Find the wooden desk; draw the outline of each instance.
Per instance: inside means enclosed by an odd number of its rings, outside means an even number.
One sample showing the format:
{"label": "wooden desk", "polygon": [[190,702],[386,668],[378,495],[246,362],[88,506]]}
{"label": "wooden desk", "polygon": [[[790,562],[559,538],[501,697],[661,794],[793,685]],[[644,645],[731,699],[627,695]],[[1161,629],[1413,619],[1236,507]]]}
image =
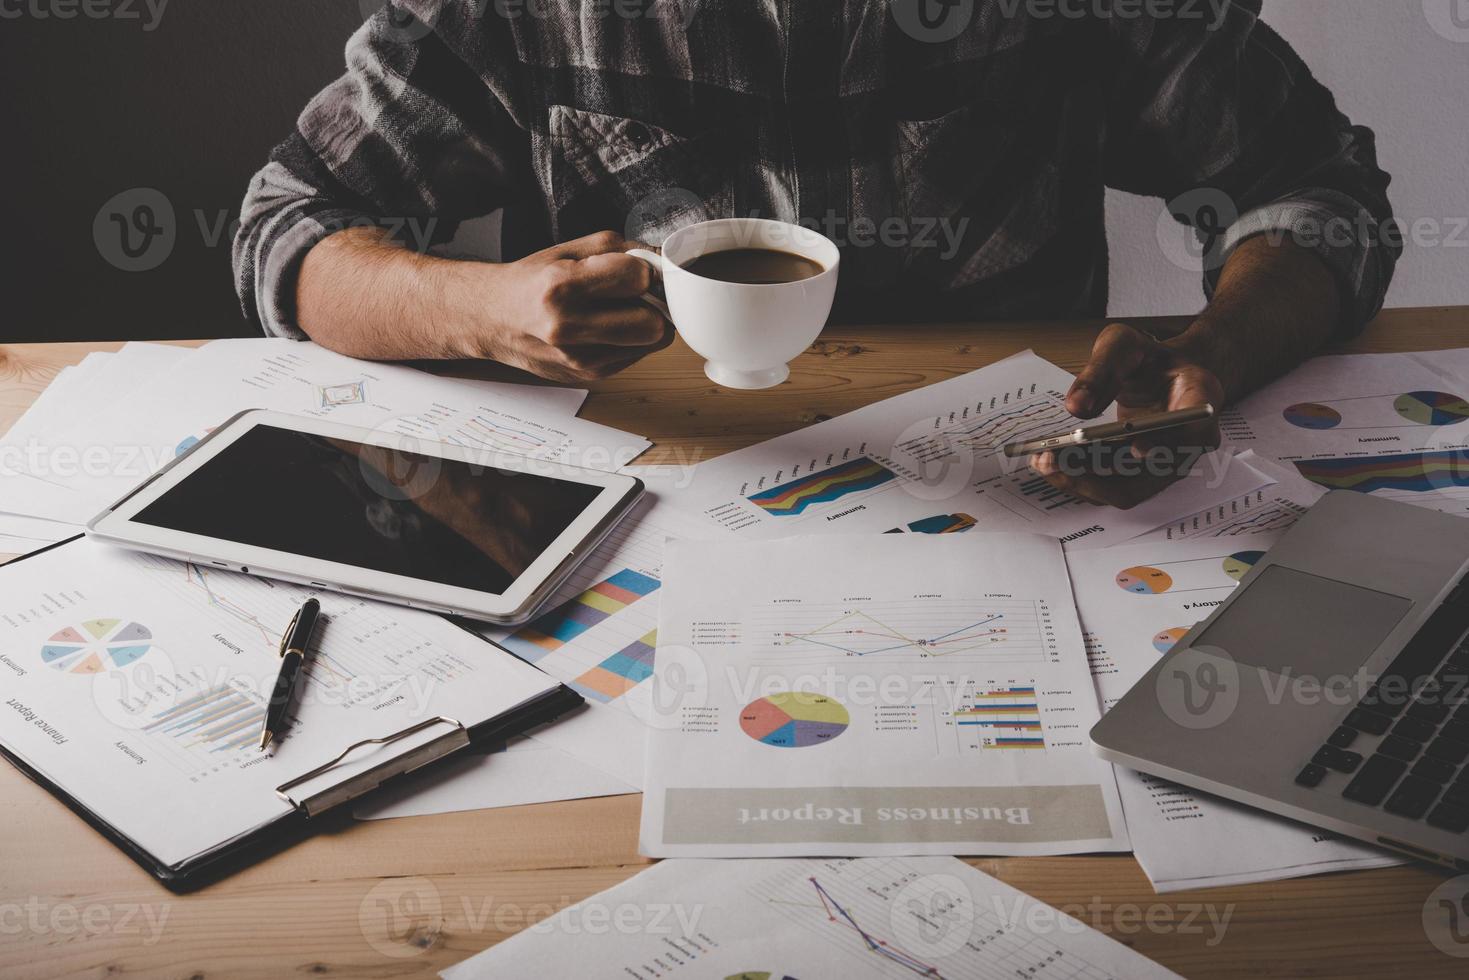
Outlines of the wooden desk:
{"label": "wooden desk", "polygon": [[[53,799],[7,766],[0,766],[0,976],[281,976],[308,974],[383,977],[428,975],[479,951],[552,911],[617,883],[646,864],[635,852],[639,798],[630,796],[364,823],[305,843],[195,895],[173,897]],[[1097,857],[975,859],[972,864],[1053,905],[1060,906],[1188,977],[1464,977],[1469,960],[1446,957],[1428,942],[1420,922],[1424,901],[1444,875],[1418,866],[1157,896],[1130,855]],[[833,329],[794,365],[792,382],[773,392],[741,393],[715,388],[703,378],[698,357],[679,345],[596,387],[583,417],[647,435],[656,442],[651,461],[695,462],[981,366],[1029,347],[1073,372],[1083,363],[1099,323]],[[115,343],[0,346],[0,430],[7,428],[61,368]],[[1469,309],[1426,309],[1385,314],[1349,351],[1430,350],[1469,345]],[[1231,917],[1217,945],[1203,910]],[[510,377],[495,366],[484,366],[481,376]]]}

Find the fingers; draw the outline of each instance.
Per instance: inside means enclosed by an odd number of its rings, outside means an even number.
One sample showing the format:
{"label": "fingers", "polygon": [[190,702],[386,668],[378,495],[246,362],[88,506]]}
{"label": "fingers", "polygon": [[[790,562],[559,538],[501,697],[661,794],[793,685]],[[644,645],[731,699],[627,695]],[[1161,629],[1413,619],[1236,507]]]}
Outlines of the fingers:
{"label": "fingers", "polygon": [[641,259],[619,252],[595,255],[577,262],[570,268],[575,295],[581,298],[598,299],[634,298],[650,290],[654,281],[654,273],[650,266]]}
{"label": "fingers", "polygon": [[[1161,405],[1139,408],[1119,407],[1119,419],[1125,419],[1166,409],[1173,410],[1211,405],[1217,407],[1223,404],[1224,396],[1222,385],[1212,373],[1197,367],[1185,366],[1171,373],[1168,379],[1167,401]],[[1138,436],[1132,444],[1140,455],[1159,447],[1185,448],[1203,453],[1217,449],[1222,440],[1217,417],[1189,425]]]}
{"label": "fingers", "polygon": [[549,255],[555,258],[578,261],[600,254],[625,252],[629,248],[638,247],[637,243],[629,242],[620,235],[611,231],[603,231],[553,246],[538,254]]}
{"label": "fingers", "polygon": [[651,345],[633,348],[623,347],[585,346],[557,350],[552,358],[560,370],[567,372],[577,380],[597,380],[607,378],[629,367],[646,356],[664,348],[673,340],[671,330],[667,337]]}
{"label": "fingers", "polygon": [[626,302],[568,313],[554,323],[545,337],[546,342],[556,347],[589,346],[636,347],[658,345],[672,332],[672,326],[659,311],[645,303]]}
{"label": "fingers", "polygon": [[1125,324],[1115,323],[1105,328],[1096,340],[1089,361],[1079,374],[1067,397],[1067,410],[1076,417],[1088,419],[1098,416],[1116,399],[1132,375],[1142,368],[1153,353],[1157,343],[1136,329]]}

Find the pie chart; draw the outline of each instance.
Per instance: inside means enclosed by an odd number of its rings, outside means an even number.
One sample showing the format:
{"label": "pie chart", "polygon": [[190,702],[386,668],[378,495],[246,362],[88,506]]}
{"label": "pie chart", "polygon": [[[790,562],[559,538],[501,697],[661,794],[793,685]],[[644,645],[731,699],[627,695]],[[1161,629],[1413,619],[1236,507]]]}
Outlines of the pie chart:
{"label": "pie chart", "polygon": [[1424,425],[1437,426],[1452,425],[1469,419],[1469,402],[1461,397],[1441,392],[1425,391],[1416,391],[1399,395],[1394,402],[1394,408],[1399,415],[1411,422]]}
{"label": "pie chart", "polygon": [[1232,580],[1240,581],[1260,559],[1266,554],[1262,551],[1242,551],[1229,556],[1224,559],[1222,565],[1224,571]]}
{"label": "pie chart", "polygon": [[121,619],[94,619],[60,629],[48,639],[41,649],[42,660],[54,669],[71,673],[90,674],[128,666],[146,655],[151,647],[152,634],[147,628],[137,623]]}
{"label": "pie chart", "polygon": [[1286,421],[1295,426],[1307,429],[1321,430],[1334,428],[1341,423],[1342,417],[1339,412],[1327,405],[1315,403],[1300,403],[1286,407],[1283,412]]}
{"label": "pie chart", "polygon": [[1174,645],[1188,633],[1189,627],[1173,627],[1160,632],[1151,640],[1154,646],[1160,654],[1169,652]]}
{"label": "pie chart", "polygon": [[1169,574],[1157,568],[1146,566],[1137,566],[1120,571],[1116,576],[1116,584],[1124,590],[1136,594],[1159,594],[1167,592],[1174,582]]}
{"label": "pie chart", "polygon": [[767,745],[784,748],[806,748],[827,742],[841,735],[850,723],[849,713],[841,703],[827,696],[804,692],[792,691],[773,694],[753,701],[740,712],[740,727],[749,737]]}

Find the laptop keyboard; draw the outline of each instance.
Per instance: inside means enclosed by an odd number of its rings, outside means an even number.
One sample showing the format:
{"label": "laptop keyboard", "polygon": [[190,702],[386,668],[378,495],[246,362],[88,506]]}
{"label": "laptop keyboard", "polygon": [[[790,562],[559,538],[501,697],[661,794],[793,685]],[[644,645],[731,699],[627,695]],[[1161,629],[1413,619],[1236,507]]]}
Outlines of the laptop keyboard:
{"label": "laptop keyboard", "polygon": [[1460,834],[1469,829],[1469,702],[1469,583],[1466,577],[1440,605],[1298,774],[1296,784],[1317,788],[1331,771],[1353,776],[1341,793],[1346,799],[1411,819],[1424,819],[1429,826]]}

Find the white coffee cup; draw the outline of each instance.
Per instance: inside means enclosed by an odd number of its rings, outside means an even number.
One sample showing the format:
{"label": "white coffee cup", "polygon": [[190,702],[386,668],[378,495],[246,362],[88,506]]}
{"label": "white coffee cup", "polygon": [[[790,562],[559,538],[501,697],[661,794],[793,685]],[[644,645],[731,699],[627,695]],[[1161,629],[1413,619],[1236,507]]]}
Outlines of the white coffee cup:
{"label": "white coffee cup", "polygon": [[[678,229],[663,242],[661,256],[646,249],[632,249],[628,253],[649,263],[662,280],[670,318],[689,347],[706,358],[705,375],[722,386],[739,389],[762,389],[778,385],[790,377],[788,364],[819,336],[834,302],[840,254],[836,245],[818,232],[796,225],[766,219],[731,218],[710,220]],[[774,249],[800,255],[819,264],[823,271],[812,277],[786,283],[760,284],[733,283],[708,278],[688,271],[685,266],[705,254],[739,248]]]}

